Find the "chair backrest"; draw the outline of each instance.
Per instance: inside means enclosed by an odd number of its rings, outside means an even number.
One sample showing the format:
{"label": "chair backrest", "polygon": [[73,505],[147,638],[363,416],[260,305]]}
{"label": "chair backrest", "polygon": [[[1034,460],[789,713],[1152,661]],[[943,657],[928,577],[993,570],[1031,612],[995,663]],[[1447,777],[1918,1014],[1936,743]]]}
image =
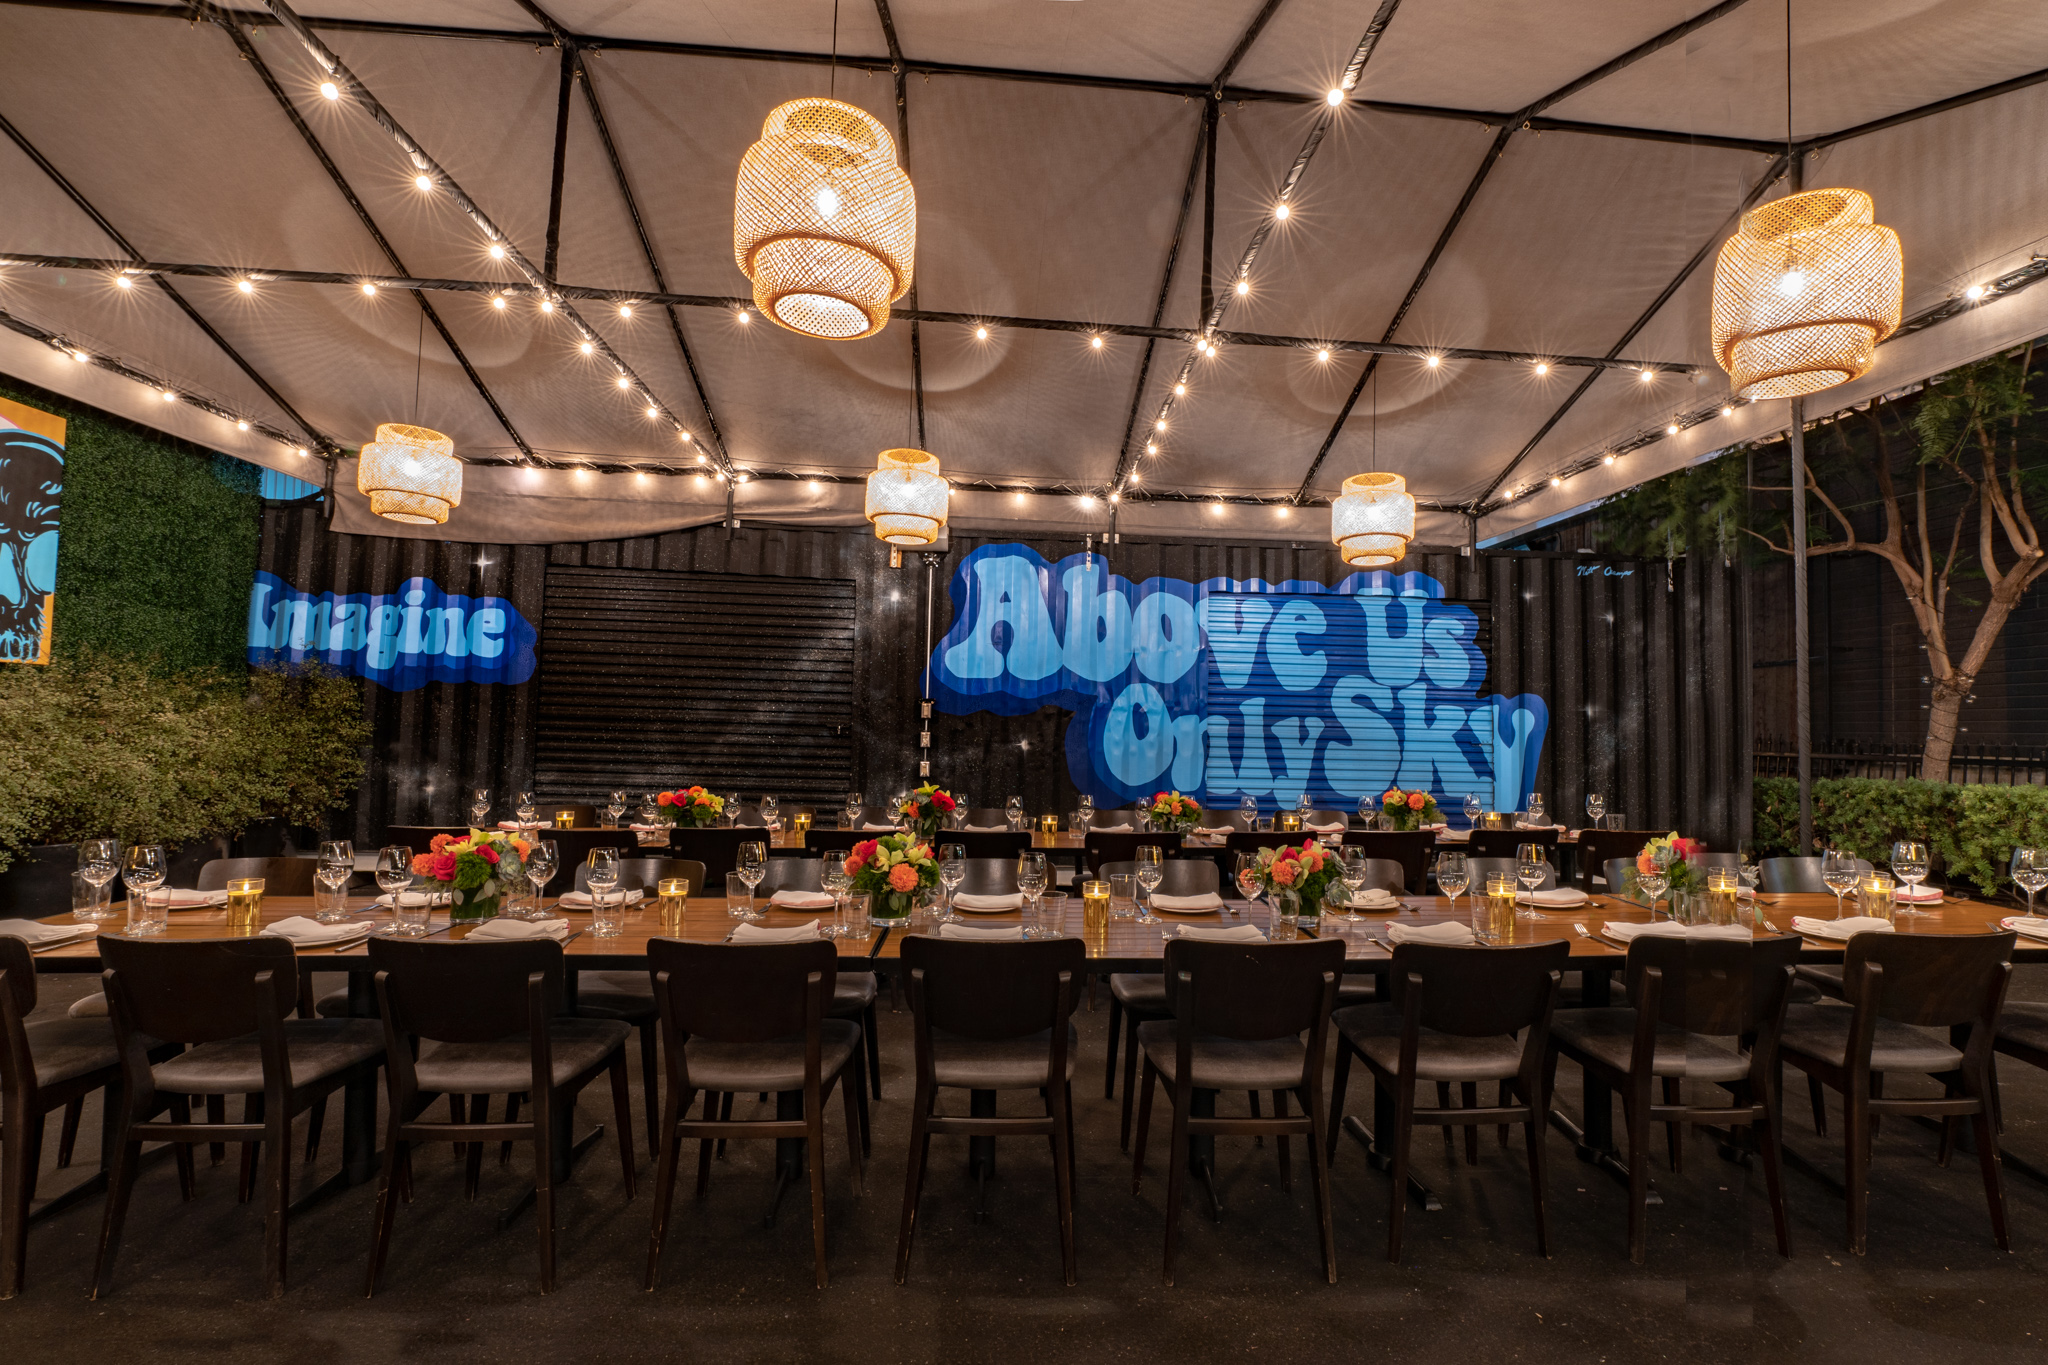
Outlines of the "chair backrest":
{"label": "chair backrest", "polygon": [[700,828],[679,826],[671,831],[670,848],[673,855],[703,863],[707,886],[722,894],[726,875],[736,869],[737,849],[742,842],[767,842],[766,831],[757,827],[724,827]]}
{"label": "chair backrest", "polygon": [[368,945],[370,961],[383,979],[394,1027],[401,1033],[449,1043],[482,1042],[527,1032],[532,1025],[528,980],[533,973],[541,973],[545,1015],[551,1018],[564,1010],[564,969],[562,945],[548,939],[490,942],[372,938]]}
{"label": "chair backrest", "polygon": [[1343,845],[1363,848],[1369,858],[1396,862],[1401,866],[1406,890],[1419,894],[1423,889],[1436,845],[1436,831],[1426,830],[1404,831],[1370,831],[1353,829],[1342,836]]}
{"label": "chair backrest", "polygon": [[1342,824],[1348,832],[1353,823],[1352,812],[1330,809],[1317,809],[1311,811],[1307,818],[1310,824],[1319,825]]}
{"label": "chair backrest", "polygon": [[569,812],[573,817],[572,824],[577,827],[590,827],[598,825],[598,807],[593,804],[581,804],[549,801],[536,803],[538,819],[545,825],[552,825],[555,818],[562,812]]}
{"label": "chair backrest", "polygon": [[[649,857],[619,859],[619,888],[623,890],[639,889],[650,893],[656,891],[661,879],[680,877],[689,879],[691,895],[724,894],[723,881],[715,889],[705,885],[706,869],[702,862],[689,859]],[[574,868],[574,890],[587,890],[589,867],[587,860]]]}
{"label": "chair backrest", "polygon": [[309,896],[314,893],[317,858],[217,858],[204,864],[198,873],[196,888],[203,891],[223,891],[230,879],[257,877],[265,879],[265,895]]}
{"label": "chair backrest", "polygon": [[[1210,858],[1165,858],[1161,864],[1162,880],[1157,892],[1172,896],[1198,895],[1211,892],[1222,893],[1222,876],[1217,864]],[[1105,879],[1115,875],[1136,873],[1138,865],[1135,861],[1103,863],[1096,874]]]}
{"label": "chair backrest", "polygon": [[820,829],[815,825],[805,835],[805,854],[837,854],[843,858],[854,845],[869,836],[856,831],[845,831],[833,829]]}
{"label": "chair backrest", "polygon": [[[1815,856],[1783,856],[1762,859],[1760,863],[1762,889],[1770,894],[1804,893],[1831,894],[1822,879],[1822,857]],[[1866,875],[1873,870],[1871,862],[1861,859],[1856,859],[1859,874]]]}
{"label": "chair backrest", "polygon": [[1697,868],[1724,868],[1739,869],[1742,859],[1738,853],[1704,851],[1694,855],[1690,860]]}
{"label": "chair backrest", "polygon": [[1751,1033],[1775,1016],[1787,986],[1786,973],[1798,962],[1803,941],[1796,935],[1777,935],[1742,941],[1644,936],[1632,940],[1626,961],[1631,1001],[1642,1001],[1641,973],[1650,967],[1660,970],[1659,1022],[1702,1035],[1731,1036]]}
{"label": "chair backrest", "polygon": [[[1471,881],[1469,892],[1484,896],[1487,874],[1501,873],[1515,880],[1518,893],[1522,890],[1517,874],[1519,864],[1514,857],[1488,857],[1468,856],[1467,863]],[[1554,863],[1546,862],[1544,878],[1536,890],[1550,890],[1556,887],[1556,868]]]}
{"label": "chair backrest", "polygon": [[35,1009],[38,998],[37,974],[32,954],[25,940],[11,935],[0,935],[0,973],[4,973],[8,992],[12,998],[17,1016],[24,1018]]}
{"label": "chair backrest", "polygon": [[1378,889],[1393,895],[1400,895],[1407,890],[1406,869],[1401,863],[1381,858],[1367,857],[1365,861],[1366,879],[1362,889]]}
{"label": "chair backrest", "polygon": [[1859,1003],[1862,964],[1872,962],[1883,968],[1876,1007],[1880,1017],[1918,1027],[1943,1027],[1979,1021],[1995,986],[2001,992],[2016,936],[2011,930],[1994,933],[1959,935],[1903,933],[1869,933],[1854,935],[1847,944],[1843,970],[1844,996],[1852,1006]]}
{"label": "chair backrest", "polygon": [[1016,857],[1003,858],[968,858],[966,876],[957,891],[977,895],[1011,895],[1018,892]]}
{"label": "chair backrest", "polygon": [[[1297,1035],[1315,1028],[1321,1021],[1324,974],[1343,972],[1346,945],[1340,938],[1279,943],[1241,944],[1176,938],[1166,943],[1164,963],[1169,998],[1175,1000],[1177,1017],[1184,1012],[1195,1034],[1247,1041],[1261,1041]],[[1190,975],[1191,994],[1185,1001],[1178,1000],[1181,972]]]}
{"label": "chair backrest", "polygon": [[1552,1003],[1551,982],[1568,964],[1570,945],[1562,941],[1503,947],[1397,944],[1393,950],[1392,997],[1395,1006],[1404,1006],[1410,973],[1424,982],[1420,1024],[1436,1032],[1467,1037],[1510,1035],[1543,1020]]}
{"label": "chair backrest", "polygon": [[815,857],[784,857],[770,857],[766,866],[766,874],[757,889],[758,894],[768,895],[781,890],[823,892],[824,859]]}
{"label": "chair backrest", "polygon": [[1635,884],[1636,864],[1634,856],[1607,859],[1602,868],[1609,894],[1622,897],[1634,897],[1638,892]]}
{"label": "chair backrest", "polygon": [[[1604,870],[1610,861],[1626,858],[1631,861],[1652,839],[1664,837],[1669,830],[1588,830],[1581,831],[1578,847],[1578,866],[1585,871],[1589,882],[1592,870]],[[1608,879],[1611,890],[1620,895],[1620,889],[1609,875]]]}
{"label": "chair backrest", "polygon": [[1141,814],[1134,806],[1114,809],[1094,811],[1089,823],[1089,829],[1093,831],[1121,825],[1128,826],[1131,832],[1138,832],[1142,830]]}
{"label": "chair backrest", "polygon": [[952,844],[962,845],[970,859],[984,858],[988,859],[1013,858],[1031,845],[1032,835],[1028,833],[1010,832],[999,833],[958,830],[941,830],[934,847]]}
{"label": "chair backrest", "polygon": [[[736,807],[728,806],[725,814],[732,818],[734,825],[738,827],[765,828],[766,821],[757,805],[742,804]],[[781,811],[778,805],[778,818],[781,818]]]}
{"label": "chair backrest", "polygon": [[831,941],[755,944],[713,944],[654,937],[647,944],[648,970],[657,981],[667,973],[666,990],[656,990],[660,1011],[684,1034],[726,1043],[764,1042],[804,1034],[807,1023],[807,976],[820,973],[824,998],[828,1002],[836,980],[837,952]]}
{"label": "chair backrest", "polygon": [[925,1024],[962,1037],[992,1041],[1025,1037],[1065,1023],[1057,1011],[1060,973],[1070,974],[1066,1013],[1071,1015],[1081,996],[1080,980],[1086,969],[1086,948],[1078,937],[1015,943],[965,942],[911,934],[902,942],[901,953],[905,971],[924,974],[914,990],[920,992]]}
{"label": "chair backrest", "polygon": [[1137,847],[1158,845],[1163,851],[1162,858],[1171,859],[1179,853],[1183,837],[1180,833],[1141,833],[1122,834],[1091,831],[1085,836],[1084,861],[1091,873],[1105,863],[1112,861],[1134,861]]}
{"label": "chair backrest", "polygon": [[1502,857],[1513,859],[1520,845],[1530,843],[1541,844],[1554,851],[1559,835],[1556,829],[1536,830],[1510,830],[1478,830],[1471,833],[1467,848],[1470,854],[1482,857]]}
{"label": "chair backrest", "polygon": [[111,1005],[132,1031],[165,1042],[195,1044],[242,1036],[259,1030],[258,1004],[251,987],[261,972],[271,972],[269,1007],[280,1020],[291,1012],[298,1003],[298,973],[294,947],[288,940],[273,936],[210,940],[138,939],[103,934],[98,941]]}
{"label": "chair backrest", "polygon": [[965,813],[964,824],[991,827],[999,827],[1004,830],[1010,830],[1008,811],[1004,808],[970,808]]}

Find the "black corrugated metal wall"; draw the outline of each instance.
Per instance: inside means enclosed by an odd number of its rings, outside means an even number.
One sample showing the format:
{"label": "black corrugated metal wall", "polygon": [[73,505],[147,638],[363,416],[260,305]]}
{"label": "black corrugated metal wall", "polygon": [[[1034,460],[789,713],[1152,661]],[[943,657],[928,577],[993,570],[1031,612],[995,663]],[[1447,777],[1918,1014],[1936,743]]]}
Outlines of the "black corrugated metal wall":
{"label": "black corrugated metal wall", "polygon": [[[1718,561],[1638,561],[1538,553],[1422,553],[1398,567],[1435,576],[1452,599],[1493,604],[1488,692],[1540,694],[1551,712],[1537,783],[1551,810],[1576,823],[1589,788],[1637,823],[1695,834],[1724,849],[1749,830],[1749,721],[1747,615],[1740,572]],[[316,508],[267,510],[261,566],[307,591],[387,591],[417,573],[452,593],[503,595],[537,625],[545,621],[548,570],[613,569],[841,582],[851,586],[853,608],[849,761],[853,784],[877,800],[916,778],[927,571],[917,555],[890,571],[884,548],[864,531],[751,527],[731,536],[715,526],[623,541],[508,547],[349,536],[327,532]],[[337,824],[359,841],[379,839],[386,823],[454,821],[472,785],[503,795],[535,780],[539,674],[520,686],[430,685],[406,694],[363,683],[375,738],[362,802]],[[1049,708],[1024,716],[935,716],[933,726],[934,773],[981,804],[1020,793],[1032,810],[1067,810],[1074,795],[1062,749],[1067,713]],[[1129,540],[1108,552],[1112,571],[1132,581],[1153,577],[1337,581],[1345,572],[1327,543],[1257,545]],[[950,627],[949,573],[959,558],[982,543],[1021,542],[1052,562],[1085,549],[1082,538],[958,535],[934,576],[933,640]],[[791,628],[786,621],[763,620],[764,635]]]}

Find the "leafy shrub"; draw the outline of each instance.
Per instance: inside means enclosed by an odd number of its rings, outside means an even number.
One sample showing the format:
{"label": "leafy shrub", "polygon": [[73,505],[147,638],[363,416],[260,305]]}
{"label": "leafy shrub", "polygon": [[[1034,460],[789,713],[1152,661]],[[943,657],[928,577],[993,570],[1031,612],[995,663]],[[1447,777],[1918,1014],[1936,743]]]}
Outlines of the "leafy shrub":
{"label": "leafy shrub", "polygon": [[274,818],[311,826],[351,799],[360,780],[369,733],[356,685],[336,675],[305,671],[289,674],[204,669],[167,673],[155,662],[85,651],[47,666],[0,669],[0,751],[22,758],[0,765],[0,871],[28,846],[112,835],[126,841],[179,845],[210,837],[236,835],[257,821]]}
{"label": "leafy shrub", "polygon": [[[1828,779],[1812,783],[1816,843],[1842,848],[1877,863],[1888,862],[1891,842],[1903,838],[1923,839],[1951,885],[1968,880],[1984,895],[1993,894],[2004,886],[2012,849],[2018,845],[2048,846],[2048,787],[1934,783],[1916,780]],[[1760,852],[1767,854],[1796,852],[1799,796],[1794,778],[1757,778],[1754,783],[1754,836]]]}

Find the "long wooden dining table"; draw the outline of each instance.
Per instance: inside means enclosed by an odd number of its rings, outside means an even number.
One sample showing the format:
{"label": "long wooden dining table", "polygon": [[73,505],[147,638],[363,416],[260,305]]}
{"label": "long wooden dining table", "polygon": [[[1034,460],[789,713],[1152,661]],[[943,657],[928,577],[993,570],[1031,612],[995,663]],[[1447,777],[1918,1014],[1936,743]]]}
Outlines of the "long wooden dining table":
{"label": "long wooden dining table", "polygon": [[[1290,936],[1338,937],[1346,943],[1346,973],[1378,975],[1383,999],[1393,956],[1388,923],[1417,927],[1453,920],[1469,922],[1473,897],[1402,896],[1398,908],[1368,911],[1357,922],[1329,914],[1312,930],[1273,925],[1265,905],[1226,900],[1220,911],[1158,915],[1159,923],[1144,923],[1130,905],[1121,903],[1105,928],[1087,933],[1078,896],[1067,899],[1065,931],[1084,940],[1091,973],[1160,971],[1166,944],[1183,925],[1254,925],[1276,940]],[[1511,943],[1567,942],[1570,970],[1581,974],[1580,1004],[1594,1008],[1610,1003],[1613,975],[1626,965],[1626,948],[1599,933],[1605,922],[1646,923],[1650,909],[1630,900],[1599,894],[1573,909],[1548,909],[1513,922]],[[627,907],[620,933],[602,938],[592,931],[590,912],[543,903],[570,926],[563,948],[572,994],[576,971],[644,969],[648,941],[663,934],[653,896]],[[1588,1074],[1578,1120],[1553,1110],[1552,1123],[1571,1138],[1579,1158],[1627,1178],[1614,1142],[1609,1088]],[[352,1085],[344,1105],[343,1170],[331,1184],[338,1188],[370,1179],[375,1173],[375,1081]],[[2010,908],[1959,896],[1897,920],[1902,932],[1968,934],[1997,930]],[[373,973],[365,940],[341,948],[303,947],[298,954],[302,971],[348,973],[352,1012],[375,1016]],[[893,976],[909,926],[876,927],[864,938],[834,939],[842,964]],[[1793,915],[1833,920],[1837,905],[1830,894],[1757,895],[1759,932],[1791,932]],[[691,897],[677,937],[694,942],[723,942],[740,922],[723,897]],[[165,939],[229,938],[225,907],[171,911]],[[96,936],[35,954],[40,971],[87,973],[101,968]],[[760,901],[758,922],[767,928],[796,927],[813,920],[829,926],[830,912],[787,909]],[[262,907],[263,923],[312,913],[311,897],[267,896]],[[1845,943],[1806,935],[1801,959],[1817,964],[1842,961]],[[350,900],[357,919],[374,934],[390,931],[390,913],[362,897]],[[961,913],[960,921],[988,927],[1020,925],[1021,912]],[[2013,956],[2017,962],[2048,962],[2048,942],[2020,936]],[[435,920],[426,937],[460,940],[473,926]],[[1391,1119],[1390,1097],[1376,1092],[1374,1131],[1385,1132]],[[123,925],[109,921],[99,933],[125,933]],[[74,924],[67,914],[44,920],[45,924]],[[1385,1165],[1374,1143],[1368,1154]]]}

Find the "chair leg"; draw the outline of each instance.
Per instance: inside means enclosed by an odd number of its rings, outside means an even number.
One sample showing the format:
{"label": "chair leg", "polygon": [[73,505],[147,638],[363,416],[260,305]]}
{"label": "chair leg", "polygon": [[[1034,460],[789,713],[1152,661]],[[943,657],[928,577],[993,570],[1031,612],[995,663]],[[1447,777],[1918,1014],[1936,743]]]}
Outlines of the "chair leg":
{"label": "chair leg", "polygon": [[[1246,1091],[1250,1115],[1254,1119],[1262,1118],[1262,1103],[1258,1091]],[[1254,1138],[1254,1147],[1263,1147],[1264,1139],[1262,1135]]]}
{"label": "chair leg", "polygon": [[[508,1125],[517,1121],[518,1113],[523,1101],[523,1096],[517,1092],[507,1096],[504,1122]],[[509,1139],[501,1144],[498,1164],[502,1167],[509,1164],[514,1142]],[[650,1160],[654,1148],[650,1146]]]}
{"label": "chair leg", "polygon": [[[536,1218],[540,1247],[541,1293],[553,1292],[556,1284],[556,1250],[554,1192],[552,1177],[552,1108],[557,1103],[570,1102],[563,1096],[534,1094],[532,1113]],[[473,1149],[480,1149],[481,1144],[473,1144]]]}
{"label": "chair leg", "polygon": [[405,1116],[393,1105],[387,1122],[385,1158],[381,1168],[373,1220],[373,1237],[365,1284],[365,1297],[373,1297],[378,1288],[387,1258],[396,1213],[409,1167],[409,1146],[400,1136]]}
{"label": "chair leg", "polygon": [[119,1244],[141,1154],[141,1142],[124,1134],[124,1140],[116,1150],[104,1213],[100,1245],[95,1264],[92,1298],[96,1300],[105,1296],[111,1289],[111,1272]]}
{"label": "chair leg", "polygon": [[[1670,1122],[1665,1125],[1669,1166],[1674,1175],[1683,1173],[1683,1147],[1684,1125],[1676,1122]],[[1662,1095],[1664,1105],[1675,1105],[1682,1103],[1682,1079],[1674,1076],[1662,1078]]]}
{"label": "chair leg", "polygon": [[1756,1101],[1764,1111],[1764,1116],[1753,1124],[1763,1162],[1779,1251],[1782,1257],[1790,1257],[1788,1218],[1784,1198],[1782,1175],[1780,1101],[1772,1086],[1766,1084],[1756,1087]]}
{"label": "chair leg", "polygon": [[1628,1256],[1635,1265],[1645,1264],[1647,1256],[1647,1199],[1649,1176],[1647,1149],[1649,1124],[1648,1115],[1648,1086],[1631,1078],[1630,1086],[1621,1092],[1628,1147]]}
{"label": "chair leg", "polygon": [[[479,1141],[465,1144],[465,1198],[474,1203],[479,1192],[482,1157],[485,1144]],[[472,1096],[469,1103],[469,1120],[479,1124],[488,1122],[490,1099],[488,1095]]]}
{"label": "chair leg", "polygon": [[64,1108],[55,1165],[59,1168],[67,1168],[71,1162],[82,1114],[83,1096],[70,1099]]}
{"label": "chair leg", "polygon": [[852,1058],[852,1073],[849,1092],[856,1102],[855,1107],[861,1151],[864,1159],[871,1154],[871,1145],[869,1094],[867,1078],[870,1068],[863,1049],[856,1049]]}
{"label": "chair leg", "polygon": [[1056,1211],[1059,1225],[1065,1285],[1071,1286],[1078,1284],[1074,1235],[1072,1117],[1072,1096],[1070,1084],[1062,1082],[1048,1088],[1048,1111],[1053,1120],[1054,1168],[1056,1191]]}
{"label": "chair leg", "polygon": [[898,1284],[906,1283],[910,1256],[925,1167],[928,1160],[930,1140],[928,1126],[933,1094],[920,1082],[914,1095],[908,1156],[896,1262],[895,1279]]}
{"label": "chair leg", "polygon": [[10,1101],[8,1121],[0,1137],[0,1298],[12,1298],[22,1290],[24,1279],[28,1216],[31,1204],[35,1173],[40,1163],[42,1128],[39,1121],[27,1119],[16,1104]]}
{"label": "chair leg", "polygon": [[649,1250],[642,1288],[651,1293],[657,1286],[661,1253],[676,1184],[682,1139],[677,1130],[690,1102],[695,1098],[694,1092],[685,1094],[672,1089],[664,1096],[660,1142],[657,1146],[657,1182],[651,1221]]}
{"label": "chair leg", "polygon": [[1531,1118],[1524,1126],[1539,1253],[1545,1257],[1549,1257],[1545,1203],[1546,1184],[1545,1141],[1547,1126],[1544,1116],[1534,1104],[1533,1097],[1525,1097],[1531,1100]]}
{"label": "chair leg", "polygon": [[1319,1088],[1300,1095],[1304,1103],[1304,1111],[1310,1118],[1310,1130],[1307,1144],[1318,1219],[1323,1261],[1327,1282],[1337,1283],[1333,1218],[1331,1206],[1329,1173],[1320,1138],[1324,1123]]}
{"label": "chair leg", "polygon": [[814,1104],[810,1095],[805,1096],[806,1152],[810,1175],[815,1284],[820,1291],[828,1287],[828,1274],[826,1260],[826,1241],[822,1096],[821,1092]]}
{"label": "chair leg", "polygon": [[1170,1134],[1164,1253],[1163,1282],[1166,1287],[1173,1287],[1181,1209],[1184,1199],[1187,1174],[1188,1128],[1193,1088],[1189,1077],[1182,1075],[1172,1089],[1172,1118]]}
{"label": "chair leg", "polygon": [[[1456,1156],[1455,1127],[1446,1123],[1441,1128],[1447,1164],[1455,1166]],[[1451,1099],[1451,1088],[1448,1082],[1436,1082],[1437,1107],[1446,1109],[1450,1107]]]}
{"label": "chair leg", "polygon": [[1870,1149],[1867,1104],[1867,1075],[1851,1074],[1845,1089],[1843,1133],[1845,1156],[1845,1192],[1848,1249],[1852,1254],[1864,1255],[1867,1243],[1867,1190]]}
{"label": "chair leg", "polygon": [[[730,1121],[734,1097],[731,1092],[721,1093],[719,1099],[718,1118],[721,1122]],[[726,1146],[726,1139],[720,1138],[716,1142],[715,1155],[719,1160],[724,1158]]]}
{"label": "chair leg", "polygon": [[871,1004],[866,1009],[862,1022],[867,1062],[868,1083],[874,1100],[879,1101],[883,1098],[879,1044],[879,1031],[877,1025],[877,1011],[875,1005]]}
{"label": "chair leg", "polygon": [[657,1032],[660,1022],[656,1019],[641,1024],[638,1028],[644,1109],[650,1161],[658,1149],[660,1112],[659,1099],[659,1066]]}
{"label": "chair leg", "polygon": [[[207,1122],[215,1124],[224,1124],[226,1120],[225,1095],[206,1096],[205,1107]],[[225,1143],[209,1143],[208,1148],[210,1165],[217,1167],[224,1164],[226,1152]],[[243,1196],[246,1203],[247,1196]]]}
{"label": "chair leg", "polygon": [[[191,1143],[173,1143],[173,1152],[178,1174],[181,1202],[189,1202],[195,1197],[196,1189],[194,1166],[194,1148]],[[180,1096],[171,1099],[169,1107],[173,1121],[188,1124],[191,1120],[190,1102],[186,1097]],[[241,1202],[247,1202],[250,1197],[245,1188]],[[244,1153],[251,1149],[245,1145]]]}
{"label": "chair leg", "polygon": [[[1462,1125],[1465,1141],[1467,1164],[1476,1166],[1478,1158],[1478,1126],[1468,1124]],[[1460,1103],[1463,1108],[1469,1109],[1478,1108],[1478,1088],[1476,1082],[1463,1082],[1460,1088]]]}
{"label": "chair leg", "polygon": [[1977,1150],[1995,1241],[2001,1251],[2010,1251],[1999,1153],[1985,1085],[1990,1079],[1988,1074],[1983,1080],[1967,1088],[1976,1092],[1975,1097],[1981,1102],[1978,1111],[1970,1116],[1974,1142]]}
{"label": "chair leg", "polygon": [[[1110,1000],[1107,1036],[1107,1053],[1104,1076],[1104,1096],[1106,1100],[1114,1097],[1117,1060],[1120,1037],[1119,1030],[1124,1012],[1121,1002],[1112,992]],[[1128,1143],[1126,1134],[1126,1148]]]}
{"label": "chair leg", "polygon": [[[695,1193],[699,1200],[707,1197],[711,1163],[714,1153],[715,1144],[712,1140],[704,1139],[699,1142],[697,1183]],[[704,1093],[703,1118],[707,1122],[729,1117],[730,1096],[708,1091]],[[680,1138],[671,1140],[679,1144]]]}
{"label": "chair leg", "polygon": [[293,1149],[290,1129],[291,1115],[287,1106],[280,1106],[279,1112],[265,1114],[266,1132],[263,1140],[267,1202],[265,1222],[265,1281],[270,1298],[281,1298],[286,1290],[290,1183]]}
{"label": "chair leg", "polygon": [[1825,1097],[1822,1083],[1817,1076],[1809,1074],[1806,1078],[1815,1132],[1817,1136],[1827,1137]]}
{"label": "chair leg", "polygon": [[[1497,1103],[1500,1107],[1505,1107],[1511,1102],[1515,1092],[1516,1083],[1510,1079],[1503,1079],[1498,1083],[1496,1091]],[[1497,1143],[1504,1151],[1509,1145],[1509,1124],[1496,1125]],[[1554,1069],[1554,1055],[1550,1062]],[[1555,1081],[1553,1073],[1551,1080]]]}
{"label": "chair leg", "polygon": [[1132,1191],[1134,1196],[1140,1193],[1154,1089],[1157,1082],[1157,1073],[1149,1058],[1144,1060],[1142,1081],[1138,1101],[1138,1115],[1131,1148],[1133,1162]]}
{"label": "chair leg", "polygon": [[1120,1145],[1120,1150],[1128,1152],[1131,1147],[1134,1097],[1139,1061],[1139,1050],[1136,1040],[1137,1016],[1126,1010],[1124,1020],[1124,1051],[1125,1055],[1123,1081],[1124,1091]]}
{"label": "chair leg", "polygon": [[[1292,1193],[1290,1140],[1286,1134],[1280,1134],[1276,1140],[1279,1167],[1284,1192]],[[1287,1091],[1277,1090],[1272,1093],[1274,1118],[1279,1119],[1287,1118]],[[1311,1146],[1315,1141],[1313,1134],[1310,1139]]]}
{"label": "chair leg", "polygon": [[304,1161],[309,1168],[316,1158],[320,1147],[323,1132],[326,1101],[324,1096],[313,1101],[308,1111],[308,1124],[304,1154]]}
{"label": "chair leg", "polygon": [[1412,1077],[1402,1076],[1393,1080],[1395,1094],[1394,1133],[1378,1135],[1383,1146],[1391,1139],[1393,1151],[1390,1174],[1387,1257],[1392,1262],[1399,1263],[1407,1200],[1407,1180],[1411,1146],[1415,1083]]}
{"label": "chair leg", "polygon": [[[624,1048],[613,1054],[609,1071],[623,1181],[626,1197],[630,1202],[636,1191],[634,1141],[631,1128],[630,1089]],[[508,1096],[508,1111],[514,1100]],[[479,1143],[476,1149],[481,1152],[483,1144]]]}
{"label": "chair leg", "polygon": [[865,1140],[861,1131],[860,1112],[865,1096],[857,1065],[851,1076],[842,1074],[840,1085],[842,1093],[850,1160],[853,1172],[856,1195],[865,1195],[865,1173],[864,1168]]}

